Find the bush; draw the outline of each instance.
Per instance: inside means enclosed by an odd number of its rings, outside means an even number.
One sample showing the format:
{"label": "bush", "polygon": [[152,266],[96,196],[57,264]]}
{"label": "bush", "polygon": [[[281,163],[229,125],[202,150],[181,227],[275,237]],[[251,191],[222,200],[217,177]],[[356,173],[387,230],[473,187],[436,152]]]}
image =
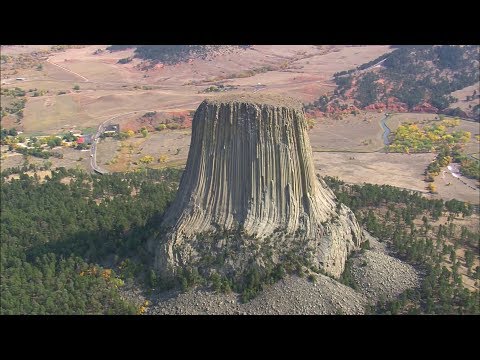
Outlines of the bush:
{"label": "bush", "polygon": [[165,126],[169,129],[178,129],[182,126],[180,124],[176,123],[170,123]]}
{"label": "bush", "polygon": [[132,60],[132,58],[128,57],[127,58],[123,58],[119,60],[118,61],[117,63],[121,64],[125,64],[131,62]]}
{"label": "bush", "polygon": [[210,278],[214,291],[219,292],[220,292],[222,287],[222,283],[220,275],[216,273],[213,273]]}
{"label": "bush", "polygon": [[147,155],[139,159],[140,162],[145,164],[149,164],[150,163],[154,160],[153,156]]}

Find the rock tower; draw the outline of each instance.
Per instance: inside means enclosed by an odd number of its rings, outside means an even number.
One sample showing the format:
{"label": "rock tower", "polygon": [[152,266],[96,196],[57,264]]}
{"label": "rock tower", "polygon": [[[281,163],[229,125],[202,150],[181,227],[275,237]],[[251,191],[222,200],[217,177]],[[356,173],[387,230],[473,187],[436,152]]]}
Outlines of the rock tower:
{"label": "rock tower", "polygon": [[300,259],[337,277],[342,273],[348,253],[359,247],[363,239],[362,231],[354,215],[349,208],[337,203],[333,192],[315,175],[306,123],[301,104],[294,99],[264,94],[235,94],[204,100],[198,108],[193,119],[191,143],[186,168],[181,179],[176,199],[166,213],[161,225],[162,234],[150,244],[155,253],[155,266],[162,276],[173,276],[179,268],[192,267],[207,275],[214,271],[226,276],[243,273],[252,267],[266,269],[293,258]]}

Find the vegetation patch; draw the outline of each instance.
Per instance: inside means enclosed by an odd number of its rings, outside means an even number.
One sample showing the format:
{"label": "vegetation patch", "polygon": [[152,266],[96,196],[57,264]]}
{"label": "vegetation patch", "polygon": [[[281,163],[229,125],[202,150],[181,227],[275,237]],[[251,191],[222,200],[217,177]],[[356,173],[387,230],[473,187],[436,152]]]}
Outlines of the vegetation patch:
{"label": "vegetation patch", "polygon": [[[334,74],[334,78],[338,87],[337,94],[342,98],[348,93],[353,91],[353,98],[363,106],[379,102],[387,103],[389,98],[394,98],[399,102],[406,105],[409,110],[425,102],[434,107],[436,111],[445,109],[457,99],[448,94],[476,83],[479,77],[478,46],[462,46],[442,45],[440,46],[399,46],[392,52],[360,66],[355,69]],[[370,67],[381,62],[381,67],[366,71]]]}
{"label": "vegetation patch", "polygon": [[[181,172],[177,170],[147,170],[135,173],[100,175],[92,175],[72,169],[58,168],[41,183],[38,177],[20,173],[19,179],[7,181],[7,173],[2,172],[1,183],[1,201],[2,225],[0,229],[1,241],[1,269],[0,314],[133,314],[139,312],[134,306],[121,298],[118,288],[135,280],[140,284],[146,283],[150,259],[144,246],[147,238],[152,235],[162,214],[175,195],[175,191]],[[65,178],[71,178],[69,184],[61,181]],[[131,195],[134,188],[136,195]]]}
{"label": "vegetation patch", "polygon": [[[112,45],[106,49],[110,51],[119,51],[131,48],[135,48],[135,53],[134,57],[140,59],[149,61],[152,65],[159,63],[167,65],[173,65],[178,63],[187,61],[194,58],[201,58],[205,59],[206,57],[222,47],[223,46],[205,45]],[[245,49],[250,47],[250,45],[239,45],[233,47],[240,49]],[[131,61],[131,58],[126,59],[121,59],[123,64]]]}
{"label": "vegetation patch", "polygon": [[[461,164],[460,171],[464,176],[476,179],[480,179],[480,161],[469,157],[463,150],[465,144],[469,142],[471,138],[471,133],[466,131],[448,131],[449,128],[454,128],[460,124],[460,120],[456,119],[444,119],[440,123],[422,127],[418,124],[412,123],[405,123],[399,126],[393,134],[393,139],[391,144],[386,147],[387,151],[392,152],[410,153],[431,152],[436,152],[438,153],[434,161],[428,165],[425,173],[427,182],[433,182],[435,176],[439,175],[442,168],[453,162]],[[435,192],[433,184],[429,184],[429,191]]]}
{"label": "vegetation patch", "polygon": [[461,130],[450,132],[447,131],[447,127],[453,127],[459,125],[459,120],[452,119],[448,120],[444,120],[439,124],[434,124],[430,126],[420,126],[414,123],[405,123],[399,126],[394,133],[392,142],[387,149],[391,152],[411,153],[428,152],[433,152],[443,147],[447,147],[451,148],[456,145],[465,145],[471,138],[471,133]]}
{"label": "vegetation patch", "polygon": [[[473,205],[456,200],[447,201],[427,199],[415,192],[400,189],[386,185],[348,185],[335,178],[325,177],[325,181],[332,189],[339,200],[354,211],[359,222],[373,235],[389,244],[398,257],[425,273],[421,288],[408,290],[397,300],[390,302],[381,301],[370,308],[368,312],[382,314],[480,314],[479,294],[480,266],[473,267],[474,261],[478,264],[479,236],[478,227],[473,231],[465,226],[457,226],[456,219],[461,215],[464,220],[473,215]],[[456,254],[456,250],[460,247],[464,248],[468,254],[461,261]],[[347,268],[341,280],[347,284],[351,284],[351,277]],[[469,290],[464,283],[468,279],[475,281],[475,291]],[[446,224],[438,223],[439,217],[446,218]],[[466,274],[461,273],[460,269],[467,269]]]}

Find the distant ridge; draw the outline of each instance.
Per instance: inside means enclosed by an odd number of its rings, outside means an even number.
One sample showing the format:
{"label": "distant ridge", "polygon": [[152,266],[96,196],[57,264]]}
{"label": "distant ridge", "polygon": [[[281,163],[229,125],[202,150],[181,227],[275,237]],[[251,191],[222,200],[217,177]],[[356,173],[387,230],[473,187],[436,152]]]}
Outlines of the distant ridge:
{"label": "distant ridge", "polygon": [[135,48],[135,53],[134,57],[154,63],[161,63],[167,65],[173,65],[178,63],[187,61],[194,58],[205,58],[208,56],[213,55],[220,50],[235,51],[249,48],[251,45],[112,45],[106,49],[110,51],[118,51]]}

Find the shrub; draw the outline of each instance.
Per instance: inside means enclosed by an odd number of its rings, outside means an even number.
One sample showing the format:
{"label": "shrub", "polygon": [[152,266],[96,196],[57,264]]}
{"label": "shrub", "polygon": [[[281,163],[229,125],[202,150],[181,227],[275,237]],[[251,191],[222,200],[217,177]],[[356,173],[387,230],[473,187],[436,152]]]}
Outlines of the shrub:
{"label": "shrub", "polygon": [[168,129],[178,129],[182,126],[180,124],[176,123],[170,123],[166,125]]}
{"label": "shrub", "polygon": [[139,159],[139,161],[145,164],[147,164],[151,163],[154,159],[152,156],[148,155],[145,156]]}
{"label": "shrub", "polygon": [[437,193],[436,188],[436,187],[433,183],[429,183],[427,187],[427,189],[428,189],[430,193],[435,194]]}

